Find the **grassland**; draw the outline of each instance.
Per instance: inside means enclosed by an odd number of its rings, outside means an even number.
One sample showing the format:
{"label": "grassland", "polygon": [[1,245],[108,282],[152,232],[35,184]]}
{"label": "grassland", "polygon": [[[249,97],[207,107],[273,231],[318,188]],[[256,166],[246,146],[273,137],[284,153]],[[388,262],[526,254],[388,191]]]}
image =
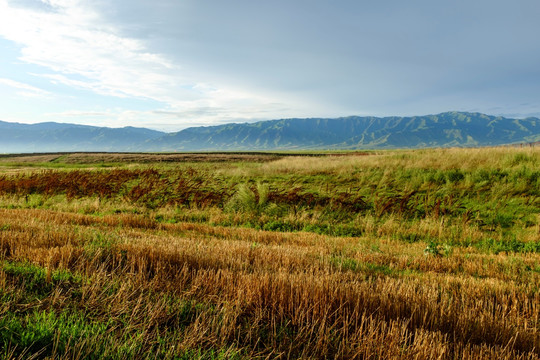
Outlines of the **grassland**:
{"label": "grassland", "polygon": [[283,154],[56,154],[0,157],[0,359],[275,359],[540,359],[540,148],[491,148],[487,149],[448,149],[290,156]]}

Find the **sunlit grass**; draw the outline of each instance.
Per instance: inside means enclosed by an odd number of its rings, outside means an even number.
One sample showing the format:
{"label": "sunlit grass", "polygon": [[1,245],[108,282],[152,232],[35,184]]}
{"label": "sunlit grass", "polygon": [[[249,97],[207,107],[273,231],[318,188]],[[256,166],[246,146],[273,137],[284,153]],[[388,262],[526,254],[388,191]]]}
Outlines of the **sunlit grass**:
{"label": "sunlit grass", "polygon": [[[48,165],[32,162],[23,172],[0,171],[0,358],[123,359],[379,358],[384,359],[536,359],[540,358],[540,165],[538,149],[496,148],[492,149],[443,149],[302,157],[203,162],[152,162],[139,155],[114,168],[91,167],[50,169]],[[66,155],[59,164],[75,159]]]}

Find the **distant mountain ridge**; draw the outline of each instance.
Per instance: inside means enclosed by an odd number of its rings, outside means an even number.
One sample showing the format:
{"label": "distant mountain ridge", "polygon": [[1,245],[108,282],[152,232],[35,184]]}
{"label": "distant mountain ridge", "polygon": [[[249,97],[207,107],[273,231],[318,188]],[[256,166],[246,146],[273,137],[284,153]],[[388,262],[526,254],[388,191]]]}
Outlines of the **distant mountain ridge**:
{"label": "distant mountain ridge", "polygon": [[12,123],[0,121],[0,152],[48,152],[71,151],[127,151],[137,149],[141,143],[166,135],[166,133],[148,129],[131,127],[117,128],[112,128],[49,122],[45,123],[29,124]]}
{"label": "distant mountain ridge", "polygon": [[176,133],[167,135],[150,141],[152,148],[163,150],[247,150],[308,149],[382,149],[461,146],[480,146],[499,145],[520,142],[531,142],[540,140],[540,122],[539,118],[512,119],[476,113],[454,112],[447,112],[436,115],[405,117],[365,117],[353,116],[334,119],[319,118],[299,119],[285,119],[243,124],[230,124],[217,126],[189,128]]}
{"label": "distant mountain ridge", "polygon": [[400,117],[364,117],[354,116],[331,119],[327,118],[289,119],[263,121],[252,123],[236,123],[216,126],[188,128],[175,133],[167,133],[141,128],[110,128],[68,124],[44,123],[31,125],[0,122],[0,152],[93,151],[221,151],[331,149],[383,149],[462,146],[492,146],[515,143],[540,141],[540,118],[515,119],[492,116],[479,113],[455,112],[446,112],[435,115]]}

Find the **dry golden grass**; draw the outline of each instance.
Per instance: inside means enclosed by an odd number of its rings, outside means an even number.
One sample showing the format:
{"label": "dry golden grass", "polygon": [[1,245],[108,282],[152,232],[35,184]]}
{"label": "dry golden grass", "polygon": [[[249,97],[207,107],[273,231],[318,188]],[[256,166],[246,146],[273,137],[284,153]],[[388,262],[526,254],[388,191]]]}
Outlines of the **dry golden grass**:
{"label": "dry golden grass", "polygon": [[6,155],[0,156],[0,163],[11,163],[16,162],[21,164],[26,163],[32,164],[33,163],[50,162],[57,159],[62,155],[56,154],[32,154],[30,155],[23,154],[19,155]]}
{"label": "dry golden grass", "polygon": [[445,170],[452,169],[475,170],[481,168],[504,168],[514,166],[514,160],[517,154],[523,154],[529,158],[529,162],[536,167],[540,167],[540,147],[512,148],[496,147],[494,148],[445,148],[439,149],[374,152],[367,156],[347,155],[341,156],[330,161],[328,157],[313,157],[309,158],[289,157],[265,164],[260,169],[261,173],[282,173],[309,174],[332,173],[346,174],[356,170],[364,168],[437,169]]}
{"label": "dry golden grass", "polygon": [[[45,195],[21,193],[2,194],[0,204],[0,355],[6,359],[24,358],[79,359],[93,358],[132,359],[227,359],[540,359],[540,252],[486,251],[474,245],[487,237],[503,242],[506,228],[486,229],[471,219],[436,213],[405,219],[399,211],[378,216],[375,211],[355,217],[352,223],[363,230],[362,235],[342,237],[310,232],[263,231],[246,225],[242,218],[251,214],[237,211],[230,214],[218,206],[163,207],[145,208],[125,196],[117,199],[84,194],[69,199],[60,193]],[[511,166],[518,159],[538,170],[538,150],[502,149],[433,150],[319,158],[285,158],[270,163],[219,167],[217,176],[278,177],[293,174],[349,174],[353,169],[433,167],[437,169],[469,169]],[[285,221],[318,225],[332,205],[284,214]],[[540,220],[530,221],[515,233],[523,243],[540,241]],[[452,236],[470,241],[470,245],[436,248],[425,239],[444,239]],[[140,170],[158,180],[164,180],[158,170]],[[256,219],[262,222],[276,220],[263,212]],[[133,174],[113,171],[96,175],[106,179],[109,174]],[[527,206],[537,209],[533,198]],[[187,221],[204,216],[205,221]],[[88,174],[74,172],[80,179]]]}
{"label": "dry golden grass", "polygon": [[[539,255],[522,256],[518,265],[509,256],[477,254],[465,251],[446,258],[434,258],[423,256],[422,247],[380,243],[376,252],[369,251],[374,239],[329,238],[306,233],[276,233],[192,224],[158,224],[138,215],[107,216],[103,218],[39,210],[1,210],[0,248],[5,262],[29,262],[45,267],[49,273],[60,269],[82,275],[88,280],[79,285],[80,297],[74,297],[69,287],[57,288],[38,303],[28,304],[34,310],[61,309],[67,306],[88,313],[92,319],[117,319],[145,334],[144,347],[155,345],[158,335],[175,327],[178,321],[174,306],[166,299],[203,304],[184,329],[176,345],[177,352],[195,348],[241,348],[247,357],[350,358],[421,358],[428,359],[487,358],[538,358],[540,296],[537,291],[540,276],[520,273],[525,266],[538,264]],[[16,292],[11,278],[4,271],[0,276],[6,290]],[[22,305],[15,302],[3,304],[4,314]],[[112,328],[111,336],[122,330]]]}

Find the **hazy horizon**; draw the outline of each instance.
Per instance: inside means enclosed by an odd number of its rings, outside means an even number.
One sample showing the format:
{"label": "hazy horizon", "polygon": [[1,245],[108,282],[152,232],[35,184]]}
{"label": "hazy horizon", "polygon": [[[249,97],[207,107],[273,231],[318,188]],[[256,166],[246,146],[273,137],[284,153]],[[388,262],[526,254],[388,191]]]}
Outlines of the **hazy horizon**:
{"label": "hazy horizon", "polygon": [[[297,119],[324,119],[335,120],[343,118],[358,117],[371,117],[383,119],[383,118],[410,117],[421,117],[439,115],[446,113],[457,112],[457,111],[451,110],[436,114],[419,114],[407,116],[394,115],[378,116],[374,116],[366,115],[362,116],[356,115],[348,115],[337,117],[308,117],[282,118],[259,120],[234,121],[223,123],[204,125],[192,125],[176,130],[168,131],[167,129],[163,130],[149,126],[137,126],[126,124],[116,126],[112,125],[97,125],[89,123],[77,123],[53,121],[41,122],[11,122],[0,119],[0,122],[5,122],[14,124],[29,125],[37,125],[49,123],[72,125],[90,126],[115,129],[129,128],[130,127],[144,129],[161,132],[168,134],[176,133],[191,127],[202,127],[238,124],[249,124],[261,122]],[[499,116],[512,120],[523,120],[527,118],[536,118],[540,119],[540,117],[536,116],[512,117],[499,115]],[[491,116],[498,116],[498,115],[488,114],[478,112],[474,112],[484,115]],[[466,112],[459,112],[462,113],[468,113]]]}

